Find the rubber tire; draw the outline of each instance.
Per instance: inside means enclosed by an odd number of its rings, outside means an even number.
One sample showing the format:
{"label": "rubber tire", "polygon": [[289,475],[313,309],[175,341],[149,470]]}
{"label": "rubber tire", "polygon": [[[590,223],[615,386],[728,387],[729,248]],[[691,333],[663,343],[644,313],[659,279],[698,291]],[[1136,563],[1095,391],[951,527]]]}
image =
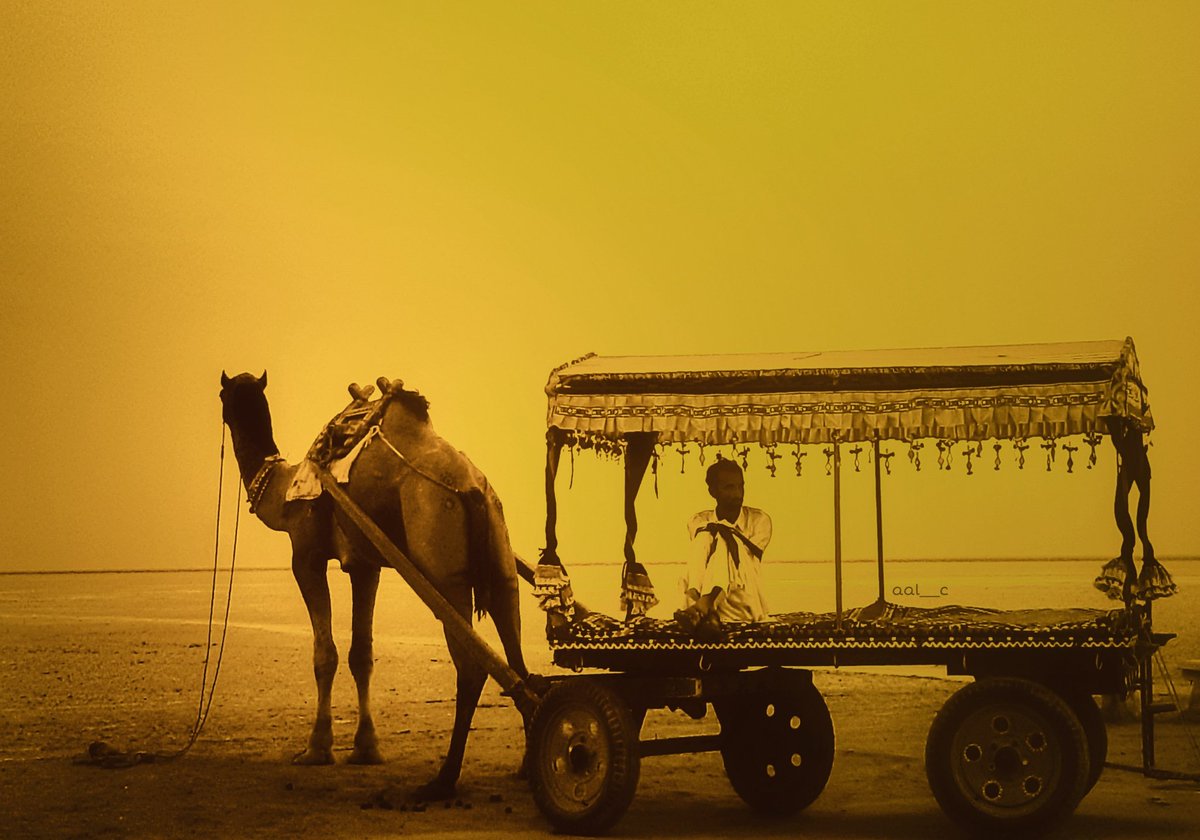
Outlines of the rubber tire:
{"label": "rubber tire", "polygon": [[[1024,836],[1045,831],[1069,816],[1084,795],[1091,770],[1087,736],[1075,712],[1057,693],[1039,683],[1019,678],[989,678],[965,686],[947,700],[933,721],[926,743],[926,772],[931,791],[946,815],[973,835]],[[989,714],[989,707],[1000,713],[1007,722],[1014,718],[1032,721],[1031,735],[1037,734],[1043,749],[1057,750],[1050,760],[1057,758],[1058,771],[1051,784],[1018,806],[996,806],[985,801],[982,791],[968,791],[968,771],[976,775],[996,766],[981,764],[955,772],[969,761],[984,761],[990,748],[986,745],[977,759],[966,759],[967,748],[955,747],[955,739],[969,722],[976,725]],[[1009,751],[1002,760],[1013,758],[1019,750],[1005,746]],[[998,796],[1008,795],[1003,785],[996,781]],[[993,718],[992,729],[996,731],[999,716]],[[1039,776],[1035,784],[1045,783]]]}
{"label": "rubber tire", "polygon": [[835,738],[832,720],[823,697],[811,682],[798,683],[713,702],[721,726],[720,743],[726,773],[734,790],[751,808],[768,815],[785,816],[799,812],[814,802],[822,792],[832,771]]}
{"label": "rubber tire", "polygon": [[1106,725],[1102,713],[1093,696],[1079,691],[1062,691],[1061,694],[1081,723],[1087,740],[1089,756],[1089,772],[1084,797],[1091,791],[1102,774],[1107,756],[1108,748],[1108,738]]}
{"label": "rubber tire", "polygon": [[537,707],[530,724],[529,779],[534,802],[558,832],[583,835],[602,835],[625,814],[636,792],[640,770],[639,731],[628,706],[619,695],[597,681],[584,677],[572,677],[556,683]]}

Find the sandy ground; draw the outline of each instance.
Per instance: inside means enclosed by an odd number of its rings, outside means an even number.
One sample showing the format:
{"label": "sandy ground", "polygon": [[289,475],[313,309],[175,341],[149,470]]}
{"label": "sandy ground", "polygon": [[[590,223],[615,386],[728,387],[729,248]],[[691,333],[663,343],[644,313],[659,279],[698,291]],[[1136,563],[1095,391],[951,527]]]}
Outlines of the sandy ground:
{"label": "sandy ground", "polygon": [[[242,623],[232,627],[211,717],[195,748],[180,760],[113,770],[71,763],[95,739],[131,750],[168,751],[182,745],[196,709],[204,628],[114,615],[40,614],[11,609],[0,616],[5,642],[0,658],[0,787],[5,837],[368,837],[401,835],[502,837],[547,834],[549,829],[516,772],[521,754],[520,718],[490,682],[476,717],[457,802],[413,811],[407,794],[433,774],[446,743],[452,716],[453,669],[444,650],[427,639],[378,645],[374,708],[387,764],[376,768],[345,765],[354,726],[354,691],[344,661],[334,691],[339,764],[303,769],[287,761],[306,739],[314,702],[307,637]],[[784,820],[762,819],[741,804],[724,776],[719,754],[644,759],[637,797],[612,835],[626,837],[696,837],[921,838],[954,834],[928,791],[922,760],[924,738],[933,715],[959,683],[939,678],[840,671],[816,675],[836,723],[838,746],[834,772],[822,797],[804,813]],[[1134,838],[1190,837],[1200,825],[1200,785],[1159,781],[1110,768],[1058,837]],[[1177,714],[1160,717],[1159,765],[1197,772]],[[643,736],[715,732],[715,724],[662,711],[650,713]],[[1138,728],[1127,724],[1110,726],[1111,761],[1138,764]],[[389,790],[393,808],[365,807],[382,790]]]}

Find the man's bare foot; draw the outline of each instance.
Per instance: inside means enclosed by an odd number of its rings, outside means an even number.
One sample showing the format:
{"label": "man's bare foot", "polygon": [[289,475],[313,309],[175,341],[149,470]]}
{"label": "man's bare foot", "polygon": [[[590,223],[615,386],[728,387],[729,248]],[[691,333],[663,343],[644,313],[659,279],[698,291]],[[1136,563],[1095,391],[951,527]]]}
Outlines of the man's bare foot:
{"label": "man's bare foot", "polygon": [[715,611],[706,614],[695,628],[694,635],[697,640],[709,642],[718,640],[722,634],[723,626],[721,620]]}
{"label": "man's bare foot", "polygon": [[688,635],[694,635],[696,628],[704,617],[697,603],[693,605],[683,610],[679,610],[674,613],[674,619]]}

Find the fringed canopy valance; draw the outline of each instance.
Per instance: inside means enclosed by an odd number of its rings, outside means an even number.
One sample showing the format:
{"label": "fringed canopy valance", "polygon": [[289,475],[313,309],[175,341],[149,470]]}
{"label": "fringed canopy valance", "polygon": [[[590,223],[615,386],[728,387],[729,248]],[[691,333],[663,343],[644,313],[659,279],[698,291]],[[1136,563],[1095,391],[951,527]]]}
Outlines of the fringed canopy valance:
{"label": "fringed canopy valance", "polygon": [[836,441],[939,439],[956,441],[1066,436],[1108,431],[1107,418],[1125,418],[1134,429],[1147,433],[1153,426],[1132,338],[1119,341],[928,349],[713,356],[585,357],[554,370],[546,387],[549,400],[548,426],[570,432],[579,440],[614,441],[633,433],[653,433],[658,443],[698,443],[821,444]]}

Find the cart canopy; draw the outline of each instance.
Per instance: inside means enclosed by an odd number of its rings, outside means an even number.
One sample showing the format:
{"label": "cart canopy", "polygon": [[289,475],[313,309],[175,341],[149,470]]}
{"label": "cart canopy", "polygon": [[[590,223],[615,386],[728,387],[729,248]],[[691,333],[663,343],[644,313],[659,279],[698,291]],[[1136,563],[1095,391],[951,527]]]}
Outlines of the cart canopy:
{"label": "cart canopy", "polygon": [[1145,433],[1154,427],[1132,339],[1105,341],[922,349],[685,356],[586,356],[553,371],[546,388],[549,401],[548,424],[584,444],[623,440],[632,433],[652,433],[659,443],[699,443],[818,444],[838,441],[939,439],[952,441],[1062,437],[1111,431],[1111,422],[1122,418],[1130,428]]}

